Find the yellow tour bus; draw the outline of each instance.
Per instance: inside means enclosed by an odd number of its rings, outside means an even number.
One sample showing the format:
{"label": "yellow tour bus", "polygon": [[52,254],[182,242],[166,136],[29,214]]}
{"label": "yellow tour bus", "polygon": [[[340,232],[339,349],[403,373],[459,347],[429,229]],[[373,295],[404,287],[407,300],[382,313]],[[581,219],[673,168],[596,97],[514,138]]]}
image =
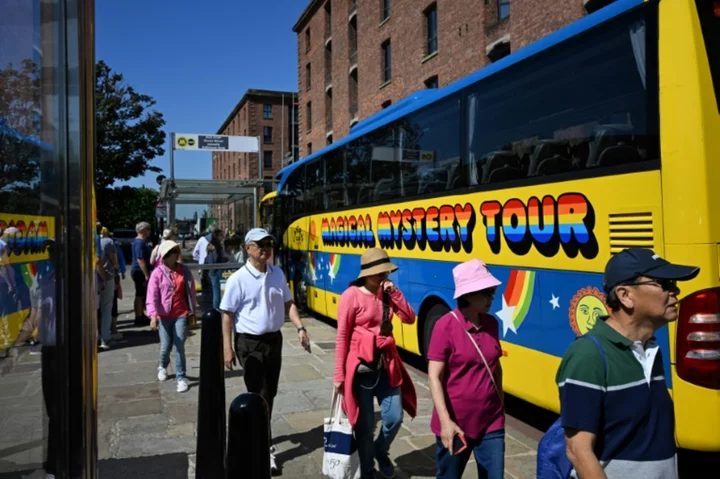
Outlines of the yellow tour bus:
{"label": "yellow tour bus", "polygon": [[281,170],[277,193],[261,205],[264,219],[282,239],[277,255],[289,278],[297,300],[319,315],[336,318],[339,297],[360,269],[360,255],[369,247],[383,247],[400,267],[391,277],[406,294],[418,317],[414,325],[394,323],[398,346],[423,356],[436,320],[454,306],[452,267],[471,258],[483,259],[502,282],[491,311],[500,323],[505,389],[511,394],[549,410],[559,411],[558,391],[554,380],[560,359],[574,338],[585,333],[607,309],[601,283],[604,266],[611,255],[629,247],[648,247],[671,261],[701,266],[700,276],[683,286],[678,320],[657,333],[664,355],[667,386],[675,400],[677,443],[684,449],[720,452],[720,209],[720,36],[720,2],[709,0],[620,0],[444,88],[420,91],[355,125],[347,137]]}

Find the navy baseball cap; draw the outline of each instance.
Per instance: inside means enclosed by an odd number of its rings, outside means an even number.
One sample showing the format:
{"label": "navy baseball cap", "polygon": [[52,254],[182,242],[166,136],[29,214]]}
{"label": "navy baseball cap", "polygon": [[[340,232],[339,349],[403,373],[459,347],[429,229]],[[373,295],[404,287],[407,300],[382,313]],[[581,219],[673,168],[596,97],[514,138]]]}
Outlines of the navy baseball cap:
{"label": "navy baseball cap", "polygon": [[606,266],[603,283],[606,294],[620,284],[631,280],[639,276],[645,276],[655,279],[662,279],[682,281],[691,280],[699,274],[700,268],[694,266],[674,265],[653,252],[652,250],[643,248],[628,248],[611,257]]}

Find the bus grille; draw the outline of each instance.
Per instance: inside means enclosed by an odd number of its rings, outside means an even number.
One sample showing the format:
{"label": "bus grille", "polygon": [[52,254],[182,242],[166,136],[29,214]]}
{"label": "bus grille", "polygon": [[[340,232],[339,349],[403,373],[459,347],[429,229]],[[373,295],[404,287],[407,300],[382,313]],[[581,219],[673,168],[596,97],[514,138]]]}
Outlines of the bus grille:
{"label": "bus grille", "polygon": [[636,247],[654,249],[653,221],[652,213],[648,212],[642,213],[627,213],[609,214],[609,224],[610,250],[611,254],[616,254],[627,248]]}

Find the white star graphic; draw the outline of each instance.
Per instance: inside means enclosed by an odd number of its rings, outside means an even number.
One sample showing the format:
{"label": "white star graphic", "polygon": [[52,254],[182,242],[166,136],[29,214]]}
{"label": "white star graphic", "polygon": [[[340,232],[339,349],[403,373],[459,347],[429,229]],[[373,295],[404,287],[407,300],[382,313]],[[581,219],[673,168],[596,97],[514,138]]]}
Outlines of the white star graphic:
{"label": "white star graphic", "polygon": [[508,306],[505,298],[503,295],[502,300],[502,309],[495,313],[501,320],[503,324],[503,337],[505,337],[508,329],[517,334],[515,327],[513,323],[513,319],[515,308],[514,306]]}
{"label": "white star graphic", "polygon": [[549,302],[552,305],[553,309],[554,310],[558,308],[560,308],[559,301],[559,297],[557,297],[553,294],[551,294],[552,298]]}

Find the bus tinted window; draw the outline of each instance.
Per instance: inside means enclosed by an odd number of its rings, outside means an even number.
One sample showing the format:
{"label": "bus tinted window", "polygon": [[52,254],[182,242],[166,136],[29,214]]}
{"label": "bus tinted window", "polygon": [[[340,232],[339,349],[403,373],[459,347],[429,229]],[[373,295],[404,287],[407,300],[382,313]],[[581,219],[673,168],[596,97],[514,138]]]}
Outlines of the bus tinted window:
{"label": "bus tinted window", "polygon": [[466,185],[467,175],[462,175],[460,148],[461,121],[460,96],[455,96],[428,107],[397,122],[398,154],[402,154],[400,163],[401,187],[397,192],[399,196],[425,195],[442,192]]}
{"label": "bus tinted window", "polygon": [[343,207],[346,203],[345,180],[345,163],[344,150],[342,148],[331,151],[322,158],[325,165],[325,205],[327,209],[334,209]]}
{"label": "bus tinted window", "polygon": [[324,179],[323,164],[320,158],[312,161],[305,166],[306,185],[305,196],[305,207],[308,212],[314,212],[324,210]]}
{"label": "bus tinted window", "polygon": [[394,153],[396,146],[396,139],[392,126],[386,125],[348,144],[345,149],[347,170],[346,174],[347,206],[358,205],[392,198],[399,186],[399,177],[396,159]]}
{"label": "bus tinted window", "polygon": [[286,185],[286,189],[285,193],[287,196],[290,213],[292,215],[298,215],[303,213],[305,209],[304,204],[305,179],[304,176],[304,169],[301,165],[293,171],[289,176]]}
{"label": "bus tinted window", "polygon": [[468,89],[467,122],[471,184],[488,184],[535,177],[641,162],[659,158],[658,114],[656,6],[652,5],[580,36],[488,78]]}

